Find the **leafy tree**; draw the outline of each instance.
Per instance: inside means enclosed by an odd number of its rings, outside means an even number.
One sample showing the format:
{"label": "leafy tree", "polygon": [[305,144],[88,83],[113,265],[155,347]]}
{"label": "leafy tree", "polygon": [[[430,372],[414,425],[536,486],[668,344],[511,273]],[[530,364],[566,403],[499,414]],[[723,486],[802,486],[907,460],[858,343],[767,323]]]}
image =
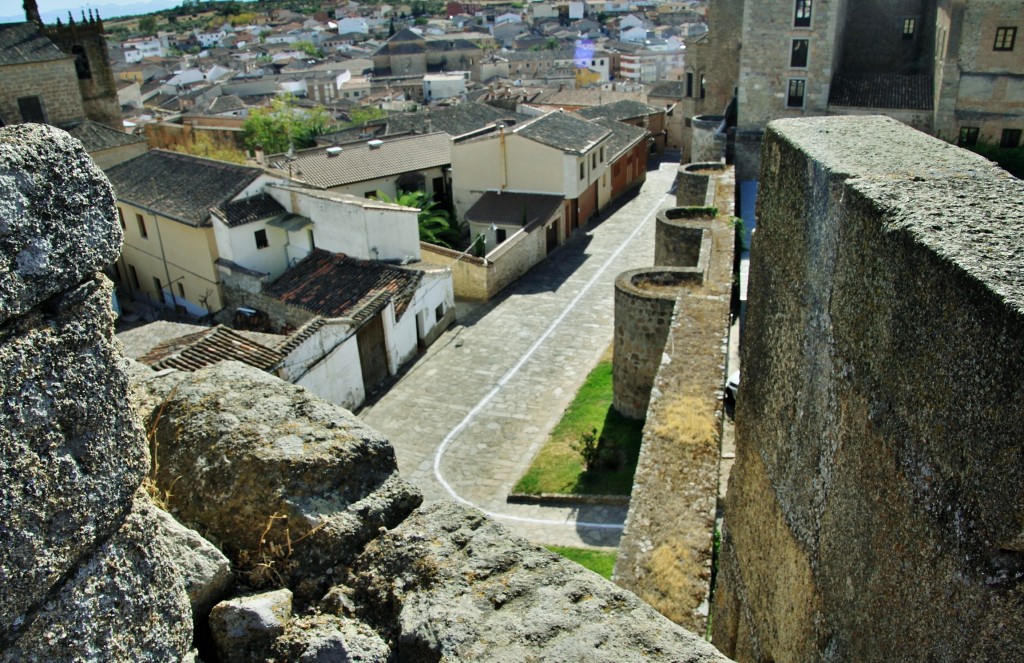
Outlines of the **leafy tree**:
{"label": "leafy tree", "polygon": [[350,119],[349,126],[359,126],[371,121],[385,118],[387,115],[386,111],[377,107],[367,106],[350,109],[348,114]]}
{"label": "leafy tree", "polygon": [[243,139],[247,148],[254,149],[259,145],[269,154],[286,152],[291,144],[297,149],[314,146],[316,136],[327,132],[331,125],[330,117],[323,105],[310,109],[295,107],[295,97],[291,95],[283,95],[273,99],[271,107],[251,110],[243,126]]}
{"label": "leafy tree", "polygon": [[139,32],[144,35],[152,35],[156,33],[157,29],[157,20],[155,15],[147,15],[139,19],[138,26]]}
{"label": "leafy tree", "polygon": [[420,241],[452,249],[461,244],[463,234],[461,229],[452,219],[448,212],[437,208],[438,204],[430,195],[423,191],[402,192],[395,198],[391,198],[379,190],[375,196],[380,201],[419,209],[418,220]]}
{"label": "leafy tree", "polygon": [[296,49],[311,57],[322,58],[324,53],[315,45],[309,41],[296,41],[292,46]]}

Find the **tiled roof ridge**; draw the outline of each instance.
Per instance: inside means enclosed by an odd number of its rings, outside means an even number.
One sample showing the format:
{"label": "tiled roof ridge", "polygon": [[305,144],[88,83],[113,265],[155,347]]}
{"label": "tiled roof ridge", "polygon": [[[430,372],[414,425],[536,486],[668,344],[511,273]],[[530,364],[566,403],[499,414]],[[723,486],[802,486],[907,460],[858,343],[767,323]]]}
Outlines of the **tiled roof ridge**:
{"label": "tiled roof ridge", "polygon": [[[283,358],[280,352],[244,337],[233,330],[223,325],[217,325],[205,330],[173,339],[157,346],[138,360],[152,366],[156,369],[174,368],[187,371],[193,371],[226,359],[234,359],[264,370],[268,370]],[[158,357],[162,351],[171,348],[179,348],[166,356],[152,362],[146,359]],[[245,352],[233,353],[224,351],[226,346],[233,349],[242,348]]]}
{"label": "tiled roof ridge", "polygon": [[285,355],[288,355],[327,323],[327,319],[318,315],[309,320],[279,342],[275,349]]}

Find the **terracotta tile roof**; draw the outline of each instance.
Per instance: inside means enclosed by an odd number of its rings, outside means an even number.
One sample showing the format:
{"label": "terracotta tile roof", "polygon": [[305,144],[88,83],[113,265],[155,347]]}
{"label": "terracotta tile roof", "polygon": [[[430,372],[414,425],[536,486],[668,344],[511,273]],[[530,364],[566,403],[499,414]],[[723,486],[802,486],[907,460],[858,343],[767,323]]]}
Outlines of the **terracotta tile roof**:
{"label": "terracotta tile roof", "polygon": [[317,249],[287,271],[265,290],[265,294],[285,303],[324,317],[349,317],[361,323],[369,319],[393,299],[397,319],[403,316],[422,278],[422,272],[397,268],[380,262],[358,259]]}
{"label": "terracotta tile roof", "polygon": [[[561,206],[564,201],[563,196],[544,194],[507,192],[501,193],[490,191],[485,193],[466,213],[465,218],[469,221],[519,227],[547,221]],[[526,222],[522,222],[525,216]]]}
{"label": "terracotta tile roof", "polygon": [[226,360],[237,360],[266,371],[270,370],[285,358],[281,352],[251,341],[237,332],[221,325],[192,334],[185,335],[158,345],[137,360],[158,370],[172,368],[187,371],[193,371]]}
{"label": "terracotta tile roof", "polygon": [[35,23],[29,22],[0,24],[0,65],[9,65],[58,60],[68,58],[50,39],[43,34]]}
{"label": "terracotta tile roof", "polygon": [[[337,156],[329,156],[324,147],[299,151],[291,165],[292,179],[310,186],[325,189],[353,183],[448,165],[451,163],[451,139],[445,132],[408,136],[384,140],[379,147],[373,148],[367,143],[345,145]],[[271,163],[272,167],[286,172],[290,169],[287,159],[279,156]]]}
{"label": "terracotta tile roof", "polygon": [[882,74],[838,74],[833,77],[830,88],[829,105],[864,108],[933,110],[933,77],[928,75]]}
{"label": "terracotta tile roof", "polygon": [[276,216],[285,214],[286,210],[275,199],[264,193],[240,200],[225,203],[216,208],[217,213],[225,222],[228,227],[235,227]]}
{"label": "terracotta tile roof", "polygon": [[554,111],[529,122],[512,128],[512,133],[566,152],[581,154],[611,133],[608,129],[594,124],[575,115]]}
{"label": "terracotta tile roof", "polygon": [[224,205],[237,195],[263,173],[262,169],[162,150],[151,150],[145,154],[112,167],[106,173],[119,200],[144,208],[162,216],[196,227],[210,226],[210,209]]}
{"label": "terracotta tile roof", "polygon": [[327,323],[326,319],[320,316],[316,316],[285,337],[276,347],[277,350],[286,356],[302,344],[306,340]]}

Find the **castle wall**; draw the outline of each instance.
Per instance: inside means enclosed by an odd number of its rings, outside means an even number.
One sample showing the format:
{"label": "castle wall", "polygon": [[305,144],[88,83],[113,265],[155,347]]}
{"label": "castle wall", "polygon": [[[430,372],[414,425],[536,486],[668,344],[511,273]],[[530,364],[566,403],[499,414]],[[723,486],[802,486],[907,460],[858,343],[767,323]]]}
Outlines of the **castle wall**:
{"label": "castle wall", "polygon": [[645,419],[655,375],[662,359],[676,299],[684,290],[698,286],[702,277],[695,269],[656,267],[628,271],[618,275],[615,286],[615,319],[613,375],[613,407],[621,414],[636,419]]}
{"label": "castle wall", "polygon": [[[716,510],[720,473],[720,443],[724,413],[721,395],[726,372],[731,287],[736,233],[729,219],[733,212],[734,182],[731,169],[718,175],[714,202],[721,212],[719,216],[675,221],[674,230],[699,230],[699,261],[691,270],[704,277],[700,286],[681,289],[669,322],[666,339],[656,355],[656,371],[649,389],[650,397],[627,519],[613,577],[618,584],[635,592],[669,618],[697,634],[706,633]],[[668,209],[659,214],[659,236],[662,217],[709,212],[706,208],[692,209]]]}
{"label": "castle wall", "polygon": [[757,230],[751,256],[748,315],[742,350],[743,380],[737,400],[737,455],[727,497],[713,624],[715,645],[740,661],[1018,660],[1024,657],[1024,600],[1018,583],[1024,572],[1024,442],[1021,437],[1024,358],[1024,275],[1021,271],[1024,184],[979,157],[882,117],[843,117],[774,122],[765,133]]}

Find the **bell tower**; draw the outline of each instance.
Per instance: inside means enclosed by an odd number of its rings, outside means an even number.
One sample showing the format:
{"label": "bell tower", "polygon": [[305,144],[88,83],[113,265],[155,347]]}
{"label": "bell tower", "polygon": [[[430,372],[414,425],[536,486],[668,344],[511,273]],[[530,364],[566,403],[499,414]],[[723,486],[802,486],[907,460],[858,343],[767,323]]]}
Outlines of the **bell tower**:
{"label": "bell tower", "polygon": [[123,131],[122,117],[101,18],[89,8],[88,15],[82,11],[81,21],[76,22],[69,12],[67,26],[58,19],[55,25],[43,26],[35,0],[24,0],[26,18],[39,24],[44,34],[63,52],[75,58],[75,68],[84,109],[87,117],[92,120]]}

